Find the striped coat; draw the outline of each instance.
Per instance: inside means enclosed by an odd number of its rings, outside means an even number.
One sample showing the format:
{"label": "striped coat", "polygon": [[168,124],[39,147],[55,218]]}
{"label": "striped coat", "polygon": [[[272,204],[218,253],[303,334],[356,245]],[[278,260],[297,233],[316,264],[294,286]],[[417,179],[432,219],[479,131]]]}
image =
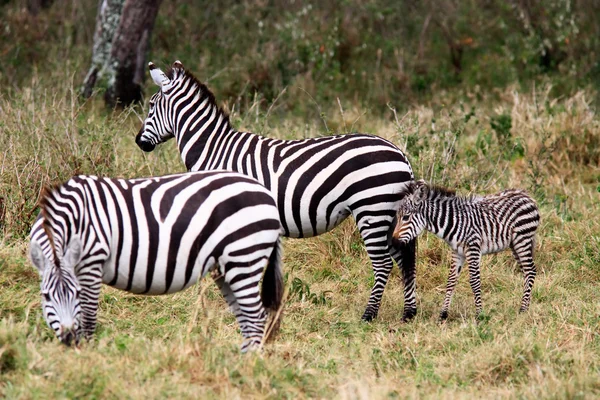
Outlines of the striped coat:
{"label": "striped coat", "polygon": [[[40,215],[31,230],[31,259],[41,273],[44,315],[48,323],[62,341],[68,344],[82,335],[90,336],[95,329],[101,282],[132,293],[153,295],[172,293],[186,289],[210,271],[214,271],[217,283],[239,322],[245,340],[242,350],[257,346],[263,338],[267,314],[265,309],[275,311],[281,303],[282,283],[279,254],[280,221],[274,198],[264,187],[249,177],[232,172],[212,171],[127,180],[82,176],[74,177],[62,185],[47,190],[43,197]],[[259,282],[265,270],[262,298],[259,294]]]}
{"label": "striped coat", "polygon": [[213,94],[177,61],[166,74],[150,63],[150,74],[161,89],[151,97],[149,114],[135,140],[143,151],[151,151],[160,143],[174,137],[185,165],[189,171],[220,169],[233,170],[254,177],[268,188],[276,199],[285,236],[300,238],[315,236],[331,230],[349,216],[353,216],[363,239],[374,270],[375,281],[363,318],[370,321],[377,315],[381,299],[394,259],[402,269],[405,287],[404,319],[410,318],[416,314],[415,283],[415,243],[389,247],[392,224],[399,202],[398,196],[413,179],[413,172],[405,155],[395,145],[380,137],[363,134],[353,134],[298,140],[286,140],[272,139],[234,129],[227,116],[217,105]]}

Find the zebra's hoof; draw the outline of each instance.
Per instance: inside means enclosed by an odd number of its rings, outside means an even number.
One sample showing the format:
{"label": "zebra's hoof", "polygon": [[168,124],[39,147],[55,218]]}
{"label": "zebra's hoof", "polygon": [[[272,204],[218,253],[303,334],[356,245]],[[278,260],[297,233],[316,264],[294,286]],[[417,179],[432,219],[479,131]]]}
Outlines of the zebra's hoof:
{"label": "zebra's hoof", "polygon": [[241,347],[241,351],[242,353],[253,352],[260,352],[262,349],[261,342],[254,339],[250,339],[252,340],[246,340],[242,343]]}
{"label": "zebra's hoof", "polygon": [[365,312],[361,318],[362,321],[366,322],[370,322],[377,317],[377,313],[374,313],[365,311]]}
{"label": "zebra's hoof", "polygon": [[440,322],[445,322],[448,318],[448,311],[442,311],[439,316]]}
{"label": "zebra's hoof", "polygon": [[405,309],[404,312],[402,319],[402,322],[408,322],[411,320],[416,316],[417,310],[416,308],[408,308],[410,309]]}

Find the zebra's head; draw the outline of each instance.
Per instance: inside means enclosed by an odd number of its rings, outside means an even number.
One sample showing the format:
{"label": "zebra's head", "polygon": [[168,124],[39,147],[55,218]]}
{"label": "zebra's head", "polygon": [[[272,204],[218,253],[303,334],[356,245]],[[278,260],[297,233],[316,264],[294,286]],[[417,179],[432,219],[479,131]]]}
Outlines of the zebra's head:
{"label": "zebra's head", "polygon": [[[41,245],[36,241],[32,241],[30,245],[30,253],[31,261],[38,270],[42,278],[41,287],[41,301],[44,317],[47,323],[61,341],[68,346],[79,341],[81,324],[80,323],[81,310],[80,299],[80,285],[73,268],[79,263],[81,255],[81,244],[78,238],[73,238],[62,256],[53,251],[54,255],[53,259],[44,253]],[[54,247],[51,242],[50,247]]]}
{"label": "zebra's head", "polygon": [[402,243],[407,243],[419,236],[426,226],[426,221],[423,211],[429,191],[429,186],[422,180],[410,183],[407,189],[407,192],[401,201],[397,214],[396,221],[396,225],[393,232],[392,237]]}
{"label": "zebra's head", "polygon": [[172,101],[179,99],[175,94],[183,76],[185,75],[185,69],[180,61],[175,61],[172,66],[171,70],[166,74],[150,61],[149,68],[150,74],[155,84],[159,86],[160,90],[151,97],[149,103],[149,112],[141,128],[136,137],[136,143],[144,152],[150,152],[154,150],[157,145],[168,140],[174,136],[174,128],[173,124],[174,120],[172,113],[173,106]]}

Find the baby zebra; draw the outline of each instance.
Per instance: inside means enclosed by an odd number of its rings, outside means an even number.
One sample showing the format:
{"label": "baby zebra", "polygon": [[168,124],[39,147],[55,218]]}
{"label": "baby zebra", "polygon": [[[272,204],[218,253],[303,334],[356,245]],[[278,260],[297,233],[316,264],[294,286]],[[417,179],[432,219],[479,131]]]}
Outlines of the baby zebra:
{"label": "baby zebra", "polygon": [[[59,186],[45,190],[41,202],[41,211],[31,231],[30,257],[41,276],[42,307],[45,320],[64,344],[78,342],[81,336],[90,337],[95,330],[101,282],[132,293],[154,295],[183,291],[210,271],[238,322],[244,339],[241,352],[260,347],[265,335],[275,323],[275,318],[267,325],[267,310],[275,317],[283,296],[283,282],[280,257],[280,240],[281,226],[275,201],[267,189],[251,178],[234,172],[210,171],[129,180],[103,178],[92,176],[76,176]],[[264,271],[262,290],[259,296],[259,283]]]}
{"label": "baby zebra", "polygon": [[494,195],[463,197],[457,196],[454,192],[431,186],[420,180],[408,186],[408,195],[401,201],[397,216],[396,226],[391,238],[406,244],[426,229],[446,241],[454,251],[445,298],[440,315],[441,320],[446,320],[453,291],[466,258],[469,269],[469,281],[474,293],[477,316],[482,312],[480,272],[481,255],[502,251],[510,247],[516,260],[525,274],[524,291],[520,311],[524,313],[529,307],[532,288],[536,273],[533,257],[535,242],[535,234],[540,222],[539,212],[534,200],[521,190],[507,190]]}

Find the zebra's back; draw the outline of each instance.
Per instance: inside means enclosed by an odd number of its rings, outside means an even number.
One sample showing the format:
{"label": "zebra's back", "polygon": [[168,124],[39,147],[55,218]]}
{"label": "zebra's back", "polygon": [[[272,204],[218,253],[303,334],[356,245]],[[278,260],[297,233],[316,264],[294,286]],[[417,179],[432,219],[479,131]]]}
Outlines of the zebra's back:
{"label": "zebra's back", "polygon": [[526,192],[516,189],[510,189],[495,194],[473,199],[472,203],[466,207],[467,214],[471,214],[469,219],[472,232],[466,232],[465,239],[474,234],[480,237],[482,254],[492,253],[506,249],[519,237],[533,237],[540,221],[539,211],[535,202]]}
{"label": "zebra's back", "polygon": [[[285,235],[292,237],[311,237],[331,230],[353,212],[359,216],[362,208],[368,213],[387,212],[392,218],[398,202],[397,194],[403,190],[407,182],[413,179],[412,169],[406,157],[395,145],[380,137],[363,134],[352,134],[297,140],[270,139],[249,133],[233,132],[237,139],[233,141],[224,140],[212,147],[208,146],[204,149],[207,158],[199,157],[196,163],[187,167],[194,171],[217,167],[234,170],[252,176],[265,185],[273,194],[280,210],[280,217]],[[236,149],[228,153],[226,147]],[[216,154],[211,159],[208,154]],[[221,158],[224,153],[230,156]]]}

